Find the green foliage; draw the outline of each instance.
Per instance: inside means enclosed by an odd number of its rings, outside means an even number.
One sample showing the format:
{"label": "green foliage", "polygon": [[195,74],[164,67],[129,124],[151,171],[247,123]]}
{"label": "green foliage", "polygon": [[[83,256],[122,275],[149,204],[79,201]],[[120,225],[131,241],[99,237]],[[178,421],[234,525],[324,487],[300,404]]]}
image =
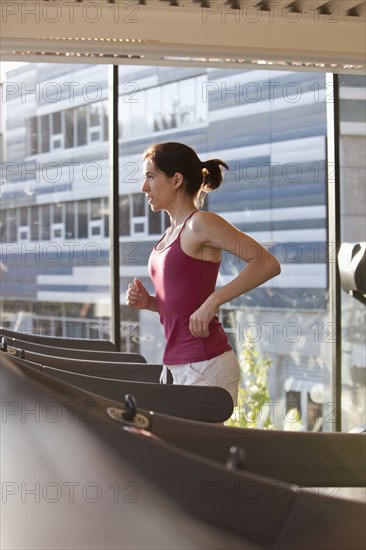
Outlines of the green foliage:
{"label": "green foliage", "polygon": [[234,411],[232,416],[224,424],[228,426],[251,428],[275,429],[275,427],[270,418],[270,397],[268,389],[268,369],[272,365],[272,361],[268,354],[263,355],[259,355],[250,337],[245,339],[239,361],[241,369],[241,373],[238,396],[238,404]]}

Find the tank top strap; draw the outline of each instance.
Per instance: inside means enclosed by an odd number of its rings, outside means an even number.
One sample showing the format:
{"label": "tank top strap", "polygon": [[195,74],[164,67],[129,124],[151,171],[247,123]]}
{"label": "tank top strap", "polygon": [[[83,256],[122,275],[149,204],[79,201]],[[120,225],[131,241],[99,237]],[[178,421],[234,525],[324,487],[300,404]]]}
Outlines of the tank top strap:
{"label": "tank top strap", "polygon": [[191,217],[197,212],[198,212],[198,210],[194,210],[187,218],[184,222],[181,229],[180,230],[178,236],[179,239],[180,237],[182,232],[185,227],[186,224]]}

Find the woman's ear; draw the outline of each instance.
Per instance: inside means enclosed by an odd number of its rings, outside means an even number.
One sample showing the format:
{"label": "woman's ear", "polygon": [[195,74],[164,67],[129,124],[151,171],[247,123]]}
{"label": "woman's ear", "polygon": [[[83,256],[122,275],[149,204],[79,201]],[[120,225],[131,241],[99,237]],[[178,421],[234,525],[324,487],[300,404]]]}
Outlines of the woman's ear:
{"label": "woman's ear", "polygon": [[176,189],[178,189],[182,186],[184,179],[182,173],[178,172],[176,172],[173,177],[174,179],[174,185]]}

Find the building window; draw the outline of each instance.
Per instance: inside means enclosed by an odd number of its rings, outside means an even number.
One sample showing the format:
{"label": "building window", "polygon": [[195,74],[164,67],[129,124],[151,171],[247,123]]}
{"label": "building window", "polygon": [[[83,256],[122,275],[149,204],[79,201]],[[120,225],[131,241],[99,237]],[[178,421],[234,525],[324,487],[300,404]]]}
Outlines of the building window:
{"label": "building window", "polygon": [[75,203],[71,202],[67,202],[69,203],[66,203],[66,214],[65,227],[66,239],[74,239],[75,237]]}
{"label": "building window", "polygon": [[154,212],[150,209],[149,208],[148,219],[149,229],[149,233],[150,235],[157,234],[161,234],[162,230],[162,217],[160,212]]}
{"label": "building window", "polygon": [[30,155],[33,155],[38,153],[38,121],[37,117],[31,117],[29,121],[29,139]]}
{"label": "building window", "polygon": [[53,207],[53,223],[62,223],[63,219],[63,205],[61,204],[54,204]]}
{"label": "building window", "polygon": [[41,126],[41,153],[49,152],[50,148],[50,136],[49,119],[49,115],[45,115],[40,118]]}
{"label": "building window", "polygon": [[130,236],[130,204],[128,195],[121,195],[119,201],[120,216],[120,221],[119,236]]}
{"label": "building window", "polygon": [[91,143],[97,141],[101,141],[103,133],[102,132],[102,119],[100,110],[100,106],[97,104],[91,104],[89,110],[89,119],[88,138],[88,142]]}
{"label": "building window", "polygon": [[28,208],[24,207],[19,209],[18,216],[19,221],[18,228],[18,240],[21,241],[29,241],[30,239],[29,213]]}
{"label": "building window", "polygon": [[102,102],[101,105],[102,116],[103,122],[103,140],[106,141],[107,141],[109,137],[108,118],[107,106],[107,102]]}
{"label": "building window", "polygon": [[51,239],[56,240],[64,239],[65,234],[64,215],[64,204],[53,204],[53,219],[51,229]]}
{"label": "building window", "polygon": [[62,126],[63,126],[62,120],[63,118],[61,112],[56,112],[51,115],[52,132],[51,141],[51,150],[64,149],[64,135]]}
{"label": "building window", "polygon": [[88,238],[88,220],[87,205],[87,201],[80,201],[77,203],[78,211],[78,238]]}
{"label": "building window", "polygon": [[146,212],[146,201],[145,196],[141,193],[131,194],[132,207],[131,230],[131,235],[136,236],[141,236],[147,234],[146,227],[147,223]]}
{"label": "building window", "polygon": [[48,205],[42,205],[41,208],[41,226],[40,239],[43,240],[49,240],[50,238],[50,205],[46,204]]}
{"label": "building window", "polygon": [[109,237],[109,201],[108,197],[105,197],[104,200],[103,215],[104,213],[104,235],[105,237]]}
{"label": "building window", "polygon": [[75,115],[75,110],[73,109],[69,109],[71,110],[66,110],[64,114],[65,116],[65,148],[70,148],[74,147],[75,138],[74,134],[75,130],[75,125],[74,121]]}
{"label": "building window", "polygon": [[17,214],[16,210],[7,210],[5,214],[6,226],[6,235],[5,240],[8,242],[16,242],[17,240],[17,231],[16,214]]}
{"label": "building window", "polygon": [[39,207],[37,206],[32,206],[31,209],[31,240],[36,242],[39,238],[39,231],[40,227],[39,218]]}
{"label": "building window", "polygon": [[52,227],[52,239],[56,240],[60,240],[64,239],[64,224],[53,224]]}
{"label": "building window", "polygon": [[90,200],[91,209],[91,213],[89,223],[89,238],[96,237],[103,237],[103,222],[102,217],[101,206],[102,200],[99,198]]}
{"label": "building window", "polygon": [[77,108],[77,146],[79,146],[87,144],[87,111],[85,106]]}
{"label": "building window", "polygon": [[166,85],[162,87],[162,100],[163,110],[160,122],[161,129],[163,130],[171,128],[175,128],[179,126],[180,118],[181,97],[179,96],[179,92],[178,83],[174,82]]}

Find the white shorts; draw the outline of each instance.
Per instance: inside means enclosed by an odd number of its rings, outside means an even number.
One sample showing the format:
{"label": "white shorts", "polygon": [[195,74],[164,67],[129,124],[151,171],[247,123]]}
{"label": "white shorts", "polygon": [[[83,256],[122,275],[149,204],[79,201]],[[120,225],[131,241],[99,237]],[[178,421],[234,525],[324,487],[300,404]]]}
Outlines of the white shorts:
{"label": "white shorts", "polygon": [[167,367],[171,371],[173,378],[173,384],[185,385],[208,386],[217,386],[226,389],[232,397],[235,406],[237,402],[238,388],[240,376],[240,368],[238,360],[233,350],[230,350],[218,356],[208,360],[190,363],[174,365],[163,365],[163,369],[160,378],[160,382],[166,383]]}

